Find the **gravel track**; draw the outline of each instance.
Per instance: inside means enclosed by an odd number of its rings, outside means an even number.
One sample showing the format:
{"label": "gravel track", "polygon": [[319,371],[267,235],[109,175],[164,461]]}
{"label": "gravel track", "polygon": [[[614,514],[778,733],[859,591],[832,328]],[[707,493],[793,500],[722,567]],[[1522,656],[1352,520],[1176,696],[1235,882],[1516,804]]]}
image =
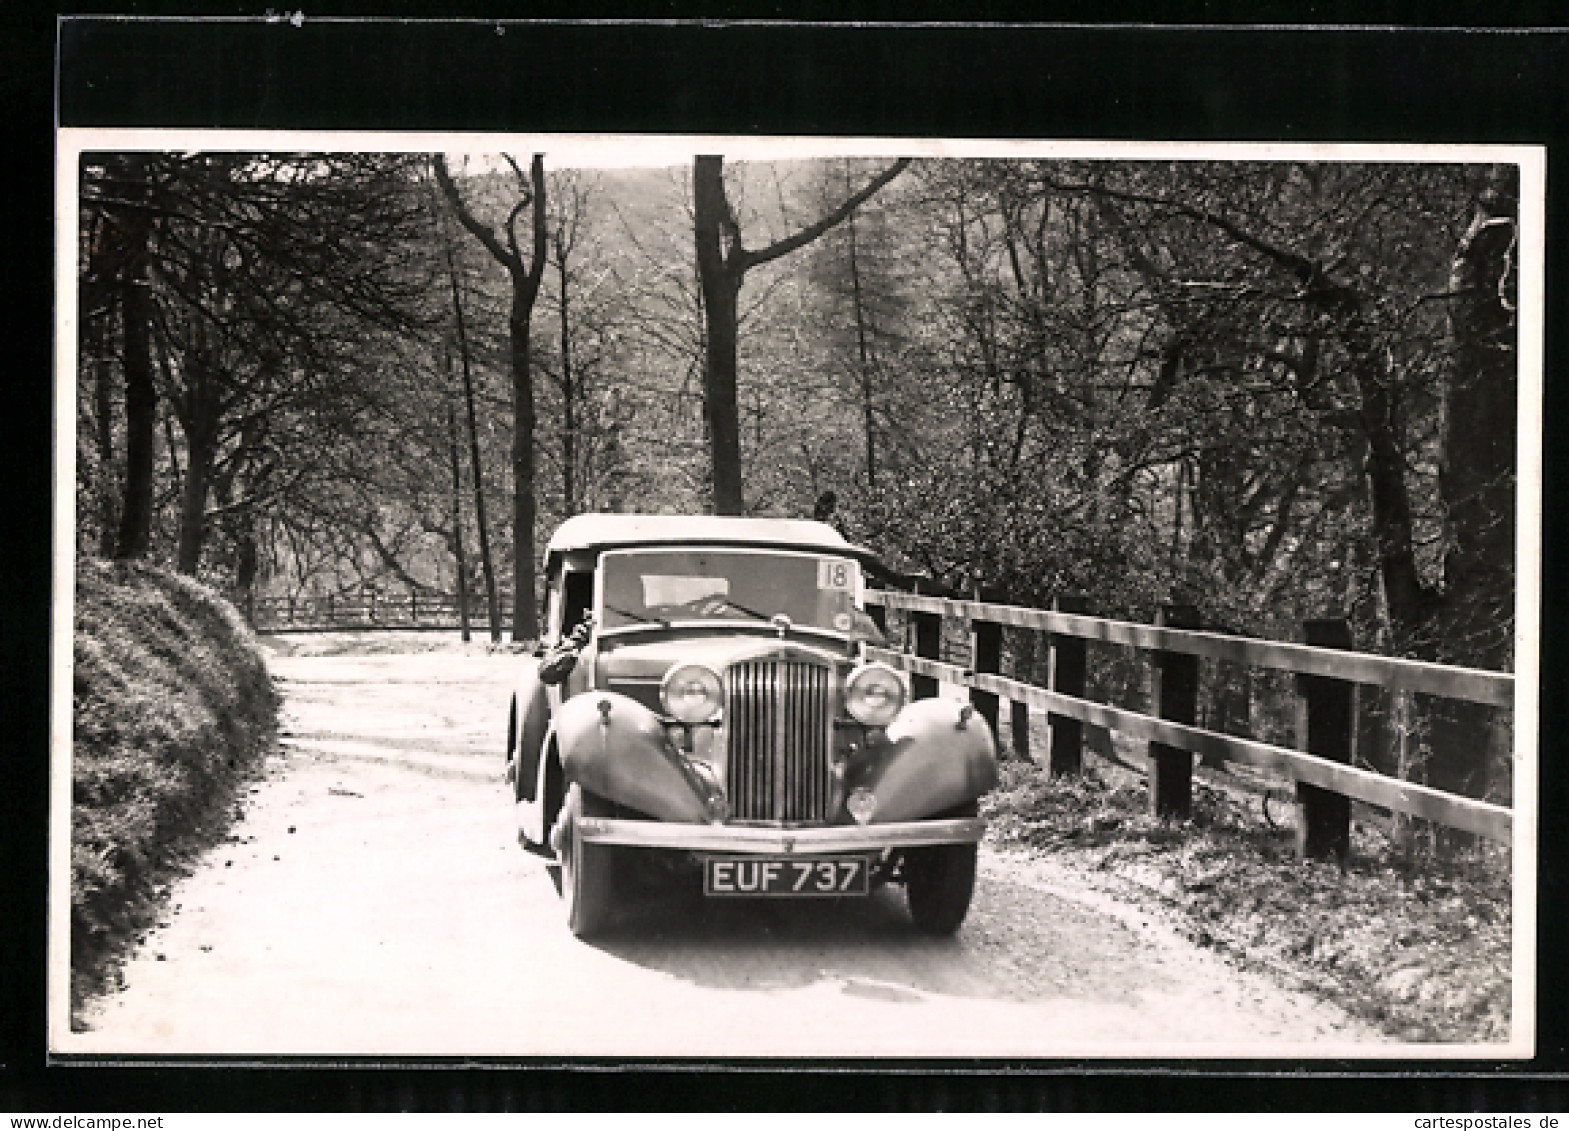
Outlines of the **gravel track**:
{"label": "gravel track", "polygon": [[232,835],[175,885],[163,916],[126,962],[122,988],[95,1001],[59,1052],[136,1055],[450,1055],[524,1057],[803,1057],[1316,1056],[1390,1046],[1338,1009],[1238,971],[1142,915],[1019,853],[984,850],[975,906],[957,938],[933,941],[911,931],[897,888],[852,903],[709,904],[660,891],[629,904],[603,942],[572,939],[546,864],[517,848],[501,759],[507,697],[519,657],[470,650],[332,656],[294,642],[269,660],[285,696],[284,742],[248,795]]}

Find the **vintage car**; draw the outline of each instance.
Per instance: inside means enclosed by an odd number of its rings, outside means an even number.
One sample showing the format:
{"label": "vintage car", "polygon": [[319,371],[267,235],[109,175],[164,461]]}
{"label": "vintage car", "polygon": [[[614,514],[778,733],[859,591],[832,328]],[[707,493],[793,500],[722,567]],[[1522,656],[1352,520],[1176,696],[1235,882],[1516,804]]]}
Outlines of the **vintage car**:
{"label": "vintage car", "polygon": [[618,902],[618,884],[647,875],[650,857],[714,899],[864,896],[885,882],[903,884],[912,921],[923,932],[945,935],[958,929],[970,905],[982,826],[976,801],[997,782],[994,738],[985,720],[961,699],[911,700],[905,676],[885,664],[864,662],[863,647],[882,635],[862,607],[863,565],[875,562],[826,523],[793,520],[617,514],[576,516],[560,526],[545,551],[547,598],[540,647],[520,675],[509,713],[507,756],[522,845],[558,865],[569,928],[580,937],[598,932]]}

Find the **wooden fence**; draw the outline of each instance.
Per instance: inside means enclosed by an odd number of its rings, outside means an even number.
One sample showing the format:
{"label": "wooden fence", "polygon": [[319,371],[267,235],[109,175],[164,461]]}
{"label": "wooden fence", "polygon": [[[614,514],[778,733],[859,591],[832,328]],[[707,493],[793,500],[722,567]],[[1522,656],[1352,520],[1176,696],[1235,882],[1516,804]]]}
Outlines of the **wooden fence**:
{"label": "wooden fence", "polygon": [[[909,618],[914,653],[869,647],[868,655],[912,674],[916,697],[936,695],[938,681],[968,687],[977,710],[998,729],[1001,698],[1011,701],[1015,742],[1027,741],[1029,708],[1045,711],[1051,736],[1050,767],[1055,774],[1077,772],[1081,761],[1084,724],[1103,727],[1149,743],[1150,804],[1155,814],[1186,815],[1190,808],[1193,755],[1208,761],[1241,763],[1281,773],[1295,780],[1302,814],[1297,843],[1305,856],[1344,854],[1348,849],[1351,798],[1508,843],[1514,830],[1512,809],[1349,765],[1357,723],[1355,684],[1366,684],[1507,709],[1514,707],[1512,675],[1353,652],[1349,628],[1341,621],[1307,622],[1308,644],[1273,642],[1198,630],[1196,612],[1185,607],[1168,607],[1154,626],[1088,616],[1065,607],[1048,610],[873,589],[865,597],[874,618],[886,624],[887,610],[899,610]],[[1200,657],[1297,674],[1306,710],[1305,751],[1203,729],[1196,724]],[[1088,642],[1129,646],[1150,653],[1155,693],[1152,715],[1085,699]],[[1042,687],[1000,674],[1004,625],[1047,633],[1049,686]],[[943,618],[958,619],[970,628],[971,662],[967,667],[940,659]]]}
{"label": "wooden fence", "polygon": [[[459,603],[455,596],[443,594],[378,595],[370,591],[364,594],[324,594],[297,598],[281,597],[256,598],[246,604],[245,611],[251,627],[260,632],[298,632],[340,630],[431,630],[459,628],[461,622]],[[488,631],[490,623],[484,597],[471,596],[468,602],[469,621],[473,631]],[[499,600],[501,625],[510,626],[512,613],[510,599]]]}
{"label": "wooden fence", "polygon": [[[1193,610],[1168,606],[1155,626],[1087,616],[1066,600],[1050,610],[875,589],[865,592],[870,613],[885,624],[888,609],[908,616],[913,652],[869,647],[868,655],[912,674],[916,697],[935,696],[939,682],[968,687],[976,708],[998,731],[1001,700],[1008,700],[1015,749],[1027,750],[1030,708],[1046,712],[1050,738],[1049,765],[1053,773],[1074,773],[1080,769],[1086,723],[1148,742],[1151,808],[1157,814],[1185,815],[1190,809],[1194,754],[1208,763],[1242,763],[1293,778],[1302,810],[1298,845],[1305,855],[1341,854],[1348,848],[1351,798],[1507,843],[1513,835],[1513,814],[1510,808],[1402,780],[1349,764],[1357,726],[1357,683],[1512,710],[1515,680],[1507,674],[1352,652],[1349,628],[1340,621],[1307,622],[1307,644],[1266,641],[1200,630]],[[1304,751],[1196,727],[1200,657],[1296,674],[1305,708]],[[336,629],[454,629],[460,622],[457,598],[449,595],[379,596],[371,593],[300,598],[257,598],[246,607],[252,626],[263,632],[320,631]],[[1149,654],[1155,692],[1151,715],[1085,698],[1090,642],[1133,647]],[[1006,626],[1046,633],[1049,677],[1045,687],[1002,675],[1002,631]],[[971,661],[966,665],[943,660],[943,620],[968,627]],[[476,632],[489,629],[484,601],[470,597],[470,622]],[[510,602],[502,600],[502,625],[511,623]]]}

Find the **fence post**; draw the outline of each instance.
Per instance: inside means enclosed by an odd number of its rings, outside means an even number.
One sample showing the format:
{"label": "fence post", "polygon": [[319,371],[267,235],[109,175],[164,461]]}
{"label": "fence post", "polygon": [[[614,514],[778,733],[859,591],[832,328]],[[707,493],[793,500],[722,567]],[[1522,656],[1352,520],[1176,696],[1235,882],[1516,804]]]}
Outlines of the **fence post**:
{"label": "fence post", "polygon": [[[1384,731],[1389,747],[1388,766],[1384,771],[1403,781],[1412,780],[1412,757],[1411,728],[1413,719],[1411,693],[1403,688],[1392,692],[1387,697],[1387,715]],[[1401,849],[1409,849],[1413,844],[1415,828],[1412,817],[1396,811],[1393,815],[1392,841]]]}
{"label": "fence post", "polygon": [[[1012,700],[1010,706],[1011,751],[1016,758],[1032,761],[1030,731],[1030,709],[1027,702]],[[1016,645],[1014,651],[1013,678],[1027,683],[1032,682],[1035,675],[1036,658],[1040,645],[1037,634],[1029,630],[1022,630],[1016,636]],[[1023,636],[1024,644],[1017,643],[1019,636]],[[1021,655],[1027,649],[1027,655]]]}
{"label": "fence post", "polygon": [[[994,622],[971,620],[971,668],[976,673],[1001,674],[1002,626]],[[999,734],[1000,702],[997,694],[971,688],[970,700],[975,709],[987,722],[995,739]],[[994,602],[1000,599],[998,591],[976,588],[976,599],[985,602]]]}
{"label": "fence post", "polygon": [[[1320,676],[1300,675],[1297,681],[1306,706],[1305,748],[1308,753],[1338,762],[1350,763],[1356,723],[1355,686],[1351,682]],[[1346,857],[1350,846],[1350,798],[1305,782],[1296,783],[1299,812],[1296,849],[1302,858]],[[1304,621],[1306,644],[1322,647],[1350,650],[1353,643],[1350,626],[1343,618]]]}
{"label": "fence post", "polygon": [[[941,659],[942,616],[936,613],[912,612],[909,618],[914,634],[914,652],[916,656],[937,660]],[[917,674],[912,677],[912,697],[916,699],[935,698],[938,693],[938,682],[936,678]],[[915,589],[918,594],[926,587],[918,582]]]}
{"label": "fence post", "polygon": [[[1186,818],[1191,814],[1193,757],[1187,750],[1152,741],[1149,745],[1149,810],[1153,816]],[[1199,680],[1199,656],[1158,650],[1154,655],[1153,671],[1156,713],[1160,718],[1188,725],[1196,723]],[[1178,629],[1197,629],[1201,624],[1197,608],[1189,605],[1172,604],[1162,606],[1157,615],[1156,625]]]}
{"label": "fence post", "polygon": [[887,628],[887,609],[884,605],[867,603],[864,610],[880,632],[886,634]]}
{"label": "fence post", "polygon": [[329,626],[335,625],[334,610],[334,595],[330,591],[327,595],[327,621]]}
{"label": "fence post", "polygon": [[[1085,696],[1087,664],[1087,641],[1082,638],[1058,634],[1047,634],[1048,686],[1050,690],[1080,698]],[[1083,725],[1080,720],[1048,712],[1049,744],[1049,771],[1052,776],[1077,775],[1082,771]],[[1089,607],[1086,598],[1076,594],[1066,594],[1053,598],[1052,611],[1070,613],[1086,613]]]}

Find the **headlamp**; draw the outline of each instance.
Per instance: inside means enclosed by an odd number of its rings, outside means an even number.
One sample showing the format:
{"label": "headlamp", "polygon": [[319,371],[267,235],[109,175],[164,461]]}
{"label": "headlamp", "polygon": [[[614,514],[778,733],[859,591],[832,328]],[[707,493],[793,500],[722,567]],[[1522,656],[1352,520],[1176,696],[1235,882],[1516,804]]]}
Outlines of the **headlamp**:
{"label": "headlamp", "polygon": [[862,666],[851,673],[845,688],[845,708],[852,718],[864,725],[883,727],[891,724],[905,703],[905,691],[903,683],[896,671],[884,664],[875,663]]}
{"label": "headlamp", "polygon": [[670,668],[661,684],[661,702],[668,713],[683,723],[694,724],[709,722],[720,712],[723,700],[723,690],[720,678],[711,668],[701,664],[689,663]]}

